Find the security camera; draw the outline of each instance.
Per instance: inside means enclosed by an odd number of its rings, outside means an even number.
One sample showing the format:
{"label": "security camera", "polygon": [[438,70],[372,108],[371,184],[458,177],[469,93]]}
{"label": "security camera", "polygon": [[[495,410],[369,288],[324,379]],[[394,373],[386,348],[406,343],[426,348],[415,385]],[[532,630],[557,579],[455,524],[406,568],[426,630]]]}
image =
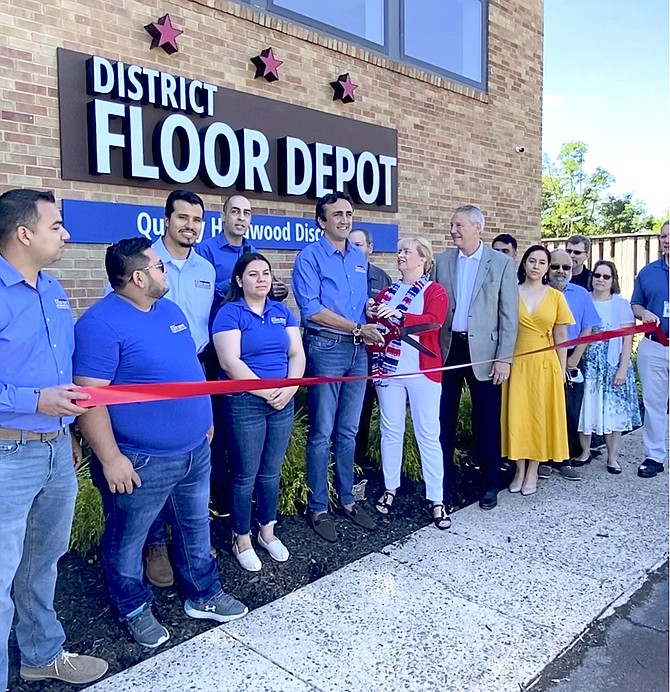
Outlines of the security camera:
{"label": "security camera", "polygon": [[525,149],[525,147],[518,145],[515,148],[516,153],[524,153]]}

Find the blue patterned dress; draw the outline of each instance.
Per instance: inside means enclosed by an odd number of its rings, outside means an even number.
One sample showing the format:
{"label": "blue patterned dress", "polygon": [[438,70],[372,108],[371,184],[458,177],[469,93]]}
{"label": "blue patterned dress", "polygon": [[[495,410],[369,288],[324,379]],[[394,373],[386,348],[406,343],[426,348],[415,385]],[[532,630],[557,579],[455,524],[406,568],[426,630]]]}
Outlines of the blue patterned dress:
{"label": "blue patterned dress", "polygon": [[[626,381],[622,386],[613,385],[613,379],[618,368],[624,340],[620,337],[613,339],[594,343],[588,346],[581,361],[583,368],[585,383],[584,397],[578,427],[579,431],[588,434],[596,433],[600,435],[631,430],[641,424],[638,396],[632,362],[628,364]],[[616,293],[611,300],[593,302],[602,321],[599,327],[594,328],[594,333],[613,329],[636,323],[628,301]]]}

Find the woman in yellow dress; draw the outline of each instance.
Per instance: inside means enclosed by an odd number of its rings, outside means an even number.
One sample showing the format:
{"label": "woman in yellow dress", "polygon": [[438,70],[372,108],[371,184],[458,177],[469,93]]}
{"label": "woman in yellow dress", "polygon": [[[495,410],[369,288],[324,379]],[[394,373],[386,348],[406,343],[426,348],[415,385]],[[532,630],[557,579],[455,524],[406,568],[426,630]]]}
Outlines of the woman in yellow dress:
{"label": "woman in yellow dress", "polygon": [[[559,462],[569,458],[564,387],[567,349],[558,349],[513,359],[509,380],[503,384],[501,427],[502,455],[517,463],[515,475],[509,488],[510,492],[531,495],[537,491],[538,463],[551,460]],[[519,327],[514,356],[567,340],[567,325],[575,322],[562,292],[547,286],[550,252],[542,245],[533,245],[525,253],[518,270],[519,286]]]}

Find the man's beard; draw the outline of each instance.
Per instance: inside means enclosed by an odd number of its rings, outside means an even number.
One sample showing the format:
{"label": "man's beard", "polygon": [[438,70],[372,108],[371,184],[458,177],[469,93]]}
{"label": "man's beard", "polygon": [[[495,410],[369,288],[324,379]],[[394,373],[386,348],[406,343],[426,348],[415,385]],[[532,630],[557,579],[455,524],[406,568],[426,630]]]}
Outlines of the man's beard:
{"label": "man's beard", "polygon": [[562,278],[558,279],[554,278],[550,278],[549,283],[551,287],[561,291],[563,291],[570,281],[569,277],[565,277],[567,278]]}
{"label": "man's beard", "polygon": [[149,297],[157,300],[165,296],[169,292],[169,287],[161,285],[159,282],[150,277],[151,282],[148,287],[147,294]]}

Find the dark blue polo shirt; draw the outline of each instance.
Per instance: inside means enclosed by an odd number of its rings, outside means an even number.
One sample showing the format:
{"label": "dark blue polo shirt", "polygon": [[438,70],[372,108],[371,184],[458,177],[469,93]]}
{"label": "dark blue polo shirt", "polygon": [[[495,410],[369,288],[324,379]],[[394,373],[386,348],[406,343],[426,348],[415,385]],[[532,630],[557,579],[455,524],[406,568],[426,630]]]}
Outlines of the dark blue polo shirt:
{"label": "dark blue polo shirt", "polygon": [[667,262],[663,257],[647,265],[641,270],[636,278],[631,302],[632,306],[639,305],[653,313],[659,317],[661,326],[667,336],[668,335],[670,306],[669,297],[669,278],[670,274]]}
{"label": "dark blue polo shirt", "polygon": [[[185,315],[177,305],[168,299],[159,299],[148,312],[143,312],[115,293],[111,293],[87,310],[75,326],[74,374],[78,376],[110,380],[112,384],[134,384],[205,381]],[[174,456],[188,452],[202,443],[212,422],[212,411],[209,396],[164,401],[114,405],[108,407],[115,439],[123,454],[139,453],[161,457]]]}
{"label": "dark blue polo shirt", "polygon": [[256,248],[245,238],[240,246],[231,245],[223,232],[216,236],[207,239],[196,245],[196,252],[207,260],[214,266],[216,273],[216,293],[221,297],[225,296],[229,286],[235,264],[242,254],[249,252],[257,252]]}
{"label": "dark blue polo shirt", "polygon": [[[297,320],[290,310],[281,303],[267,298],[262,316],[253,312],[243,300],[227,303],[221,307],[214,320],[212,334],[234,330],[240,330],[241,334],[240,351],[241,359],[259,379],[286,378],[288,371],[289,336],[286,331],[287,327],[298,327]],[[220,379],[228,379],[226,372],[221,372]]]}

